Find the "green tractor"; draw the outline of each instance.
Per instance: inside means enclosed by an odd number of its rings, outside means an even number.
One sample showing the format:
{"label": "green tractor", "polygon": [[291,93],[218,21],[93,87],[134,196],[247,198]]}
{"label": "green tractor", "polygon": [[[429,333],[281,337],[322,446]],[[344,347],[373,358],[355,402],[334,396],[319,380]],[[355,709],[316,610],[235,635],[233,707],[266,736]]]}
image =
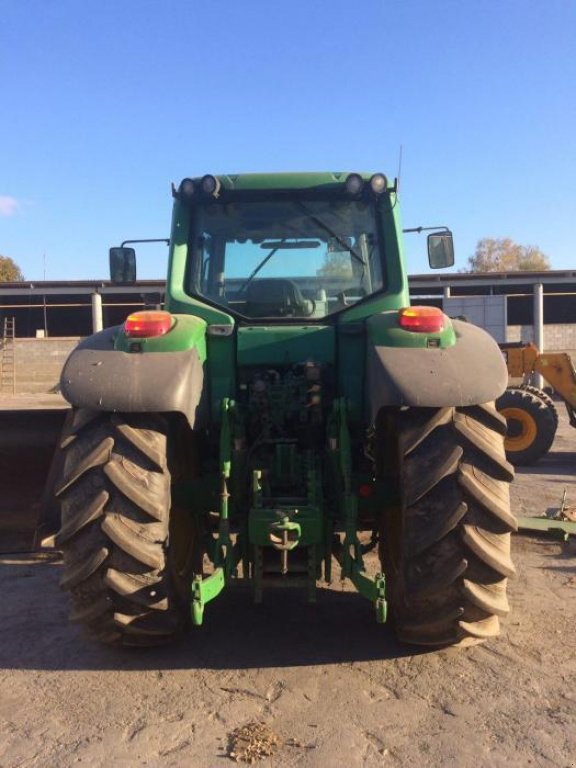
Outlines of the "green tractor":
{"label": "green tractor", "polygon": [[[152,645],[168,642],[204,620],[205,606],[227,588],[248,583],[256,602],[273,598],[277,587],[300,589],[304,600],[315,601],[318,580],[347,579],[372,603],[377,623],[390,615],[400,641],[431,646],[474,643],[499,633],[499,617],[507,614],[506,581],[515,570],[510,558],[510,532],[517,527],[508,502],[513,470],[504,455],[505,422],[492,403],[507,387],[507,370],[496,343],[476,326],[446,317],[437,307],[410,306],[396,187],[383,174],[287,173],[187,178],[175,189],[165,310],[132,313],[122,326],[107,329],[82,341],[66,362],[61,381],[62,392],[72,406],[60,443],[60,471],[54,487],[62,515],[56,543],[64,552],[62,587],[70,593],[72,620],[80,622],[94,639],[113,645]],[[446,228],[427,234],[431,267],[453,264],[452,235]],[[135,281],[135,250],[121,246],[110,250],[112,280]],[[370,550],[376,551],[380,564],[370,573],[366,566]]]}

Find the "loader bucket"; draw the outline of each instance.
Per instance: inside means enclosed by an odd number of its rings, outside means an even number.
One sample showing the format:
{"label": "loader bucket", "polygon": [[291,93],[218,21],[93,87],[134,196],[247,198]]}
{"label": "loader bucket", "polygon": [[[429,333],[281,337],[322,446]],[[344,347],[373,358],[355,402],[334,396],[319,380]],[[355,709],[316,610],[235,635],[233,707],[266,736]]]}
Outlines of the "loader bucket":
{"label": "loader bucket", "polygon": [[55,449],[68,409],[62,407],[48,409],[0,410],[0,553],[31,551],[38,548],[42,538],[54,532],[58,525],[54,508],[51,502],[51,487],[50,478],[54,471]]}

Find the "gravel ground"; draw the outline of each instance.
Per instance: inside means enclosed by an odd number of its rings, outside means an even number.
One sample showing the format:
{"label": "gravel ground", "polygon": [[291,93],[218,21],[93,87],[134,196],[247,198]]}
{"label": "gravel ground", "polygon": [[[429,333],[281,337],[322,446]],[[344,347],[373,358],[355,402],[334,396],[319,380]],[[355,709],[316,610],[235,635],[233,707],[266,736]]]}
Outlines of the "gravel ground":
{"label": "gravel ground", "polygon": [[[389,627],[374,625],[370,605],[338,583],[320,591],[318,606],[303,605],[299,596],[284,593],[255,608],[245,592],[226,593],[207,609],[206,624],[176,646],[160,650],[116,651],[88,643],[77,626],[67,624],[67,598],[57,587],[61,568],[57,557],[4,556],[0,561],[0,767],[134,766],[214,768],[233,764],[228,752],[242,747],[233,732],[252,721],[266,724],[270,738],[261,735],[262,749],[274,752],[257,764],[266,767],[441,766],[551,766],[576,767],[576,656],[573,649],[576,618],[576,540],[564,542],[545,536],[517,535],[512,545],[518,573],[509,588],[512,611],[498,639],[469,649],[422,652],[397,645]],[[549,507],[558,507],[565,487],[571,504],[576,505],[576,434],[563,417],[552,452],[532,470],[519,472],[511,492],[517,514],[542,514]]]}

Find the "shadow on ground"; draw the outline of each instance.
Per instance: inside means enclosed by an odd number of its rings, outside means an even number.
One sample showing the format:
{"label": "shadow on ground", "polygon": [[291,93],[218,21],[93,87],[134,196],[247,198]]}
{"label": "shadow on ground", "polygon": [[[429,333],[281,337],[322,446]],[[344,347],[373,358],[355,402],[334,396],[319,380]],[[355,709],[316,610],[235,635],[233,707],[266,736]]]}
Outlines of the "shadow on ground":
{"label": "shadow on ground", "polygon": [[59,563],[4,558],[0,565],[0,589],[4,597],[0,615],[0,669],[79,670],[234,669],[304,666],[395,658],[417,655],[421,650],[398,644],[389,625],[376,625],[372,605],[356,593],[340,591],[338,582],[329,589],[318,589],[318,602],[313,605],[306,604],[300,592],[279,591],[266,594],[263,605],[255,606],[247,589],[229,589],[206,608],[204,626],[192,628],[189,635],[177,643],[160,649],[118,649],[106,648],[86,639],[78,627],[67,622],[67,597],[58,589]]}
{"label": "shadow on ground", "polygon": [[[521,475],[563,475],[572,476],[576,470],[576,451],[553,450],[546,454],[534,464],[527,466],[519,466],[515,468],[516,474]],[[561,477],[557,482],[565,482]],[[576,439],[576,432],[574,436]]]}

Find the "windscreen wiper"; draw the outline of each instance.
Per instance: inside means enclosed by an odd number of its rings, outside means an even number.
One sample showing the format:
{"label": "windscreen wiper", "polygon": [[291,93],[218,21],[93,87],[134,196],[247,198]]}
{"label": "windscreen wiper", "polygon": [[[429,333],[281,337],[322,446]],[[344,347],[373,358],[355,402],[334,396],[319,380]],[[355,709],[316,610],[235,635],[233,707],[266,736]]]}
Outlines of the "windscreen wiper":
{"label": "windscreen wiper", "polygon": [[343,250],[348,252],[360,263],[365,267],[368,265],[355,249],[350,246],[343,238],[336,233],[318,217],[305,206],[301,201],[297,200],[296,203],[311,219],[315,223],[323,229],[328,234],[334,238],[339,245],[343,247]]}
{"label": "windscreen wiper", "polygon": [[261,270],[272,257],[281,247],[285,240],[285,238],[279,242],[277,246],[270,251],[265,257],[256,267],[239,289],[239,293],[243,292],[253,279]]}

